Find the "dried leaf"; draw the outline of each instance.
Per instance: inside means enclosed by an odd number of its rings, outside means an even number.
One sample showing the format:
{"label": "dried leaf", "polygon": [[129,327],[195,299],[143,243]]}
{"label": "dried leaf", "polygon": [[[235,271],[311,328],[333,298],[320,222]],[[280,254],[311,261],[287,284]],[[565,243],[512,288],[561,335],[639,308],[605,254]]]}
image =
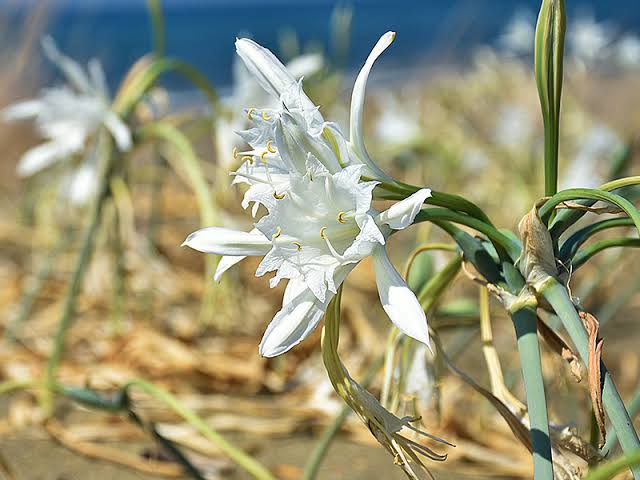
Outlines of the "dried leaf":
{"label": "dried leaf", "polygon": [[582,380],[582,365],[577,355],[572,350],[570,346],[566,343],[562,337],[545,323],[542,319],[538,317],[538,332],[552,350],[563,358],[569,364],[572,374],[578,383]]}
{"label": "dried leaf", "polygon": [[588,373],[589,387],[592,404],[595,417],[601,436],[600,448],[604,443],[606,436],[605,417],[602,399],[601,354],[604,340],[598,337],[599,323],[593,315],[587,312],[580,312],[580,316],[584,324],[588,334]]}

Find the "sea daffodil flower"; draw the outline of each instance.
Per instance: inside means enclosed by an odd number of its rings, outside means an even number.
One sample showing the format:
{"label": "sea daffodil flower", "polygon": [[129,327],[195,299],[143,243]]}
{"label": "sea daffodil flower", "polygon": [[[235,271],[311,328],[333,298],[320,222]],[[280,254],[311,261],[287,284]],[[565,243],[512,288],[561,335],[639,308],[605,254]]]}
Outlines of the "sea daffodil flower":
{"label": "sea daffodil flower", "polygon": [[248,119],[254,122],[254,128],[237,133],[251,146],[251,150],[243,152],[234,151],[234,157],[244,161],[235,173],[234,183],[245,183],[250,185],[243,203],[244,208],[254,202],[254,215],[265,192],[281,194],[288,189],[288,173],[293,172],[304,174],[306,166],[306,153],[311,153],[329,172],[334,173],[349,165],[364,165],[363,174],[374,179],[384,181],[390,180],[368,155],[363,136],[363,115],[366,84],[374,62],[391,43],[395,37],[395,32],[387,32],[379,40],[371,52],[357,78],[352,93],[350,124],[350,137],[348,141],[335,123],[325,121],[318,108],[304,92],[301,84],[271,52],[249,39],[236,40],[237,53],[264,90],[280,102],[280,108],[248,108],[246,112]]}
{"label": "sea daffodil flower", "polygon": [[247,256],[264,256],[255,275],[276,272],[270,283],[274,288],[282,278],[289,280],[284,296],[283,305],[268,327],[260,344],[260,354],[270,357],[284,353],[306,338],[322,318],[329,303],[348,274],[362,259],[372,256],[379,295],[384,309],[391,320],[402,332],[428,345],[428,333],[425,314],[417,299],[391,263],[384,248],[386,240],[393,230],[404,229],[412,223],[422,204],[430,195],[430,190],[424,188],[380,213],[371,207],[372,191],[377,181],[359,181],[364,165],[350,165],[333,174],[309,152],[304,175],[294,172],[288,173],[288,190],[281,194],[264,193],[256,200],[267,207],[268,213],[257,222],[253,232],[241,232],[215,227],[204,228],[189,235],[183,244],[202,252],[224,255],[216,273],[216,279],[228,268]]}
{"label": "sea daffodil flower", "polygon": [[[111,110],[106,80],[101,66],[97,60],[91,60],[86,71],[76,62],[60,52],[50,37],[45,37],[42,42],[44,53],[63,72],[68,84],[58,87],[44,89],[38,98],[19,102],[6,108],[3,113],[5,120],[34,119],[36,131],[48,141],[27,151],[22,157],[17,168],[18,174],[22,176],[30,176],[58,161],[79,153],[84,153],[88,142],[103,126],[110,132],[120,150],[125,151],[131,148],[131,134],[125,123]],[[94,171],[97,167],[90,154],[78,172],[84,186],[89,170]],[[74,180],[72,186],[79,183]]]}

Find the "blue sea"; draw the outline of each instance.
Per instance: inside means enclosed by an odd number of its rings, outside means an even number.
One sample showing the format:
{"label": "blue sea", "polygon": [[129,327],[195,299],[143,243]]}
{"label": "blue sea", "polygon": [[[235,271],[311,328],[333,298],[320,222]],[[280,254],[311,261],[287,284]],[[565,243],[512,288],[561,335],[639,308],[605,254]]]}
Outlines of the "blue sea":
{"label": "blue sea", "polygon": [[[390,69],[462,61],[478,45],[495,43],[506,23],[520,10],[536,15],[540,0],[354,0],[346,4],[353,8],[353,25],[347,66],[351,71],[358,68],[379,36],[388,29],[399,32],[393,47],[382,57],[379,69]],[[168,54],[183,59],[201,70],[216,87],[223,89],[231,84],[231,65],[234,54],[234,39],[238,36],[249,36],[278,53],[280,37],[294,31],[302,45],[330,49],[330,19],[338,2],[327,0],[164,0]],[[102,61],[111,85],[116,85],[133,62],[152,48],[150,24],[145,0],[56,0],[49,9],[45,30],[56,40],[63,51],[82,62],[96,56]],[[624,31],[640,34],[640,0],[583,1],[569,0],[568,4],[569,22],[577,15],[592,15],[596,20],[609,22],[612,27]],[[10,23],[17,26],[28,2],[0,0],[0,15],[10,16]],[[181,89],[179,79],[169,79],[171,89]]]}

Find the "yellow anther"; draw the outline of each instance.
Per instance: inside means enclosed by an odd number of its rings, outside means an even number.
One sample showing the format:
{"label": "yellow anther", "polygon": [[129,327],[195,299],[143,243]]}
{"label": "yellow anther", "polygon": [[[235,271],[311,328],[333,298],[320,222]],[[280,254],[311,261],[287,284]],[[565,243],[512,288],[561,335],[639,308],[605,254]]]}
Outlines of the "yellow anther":
{"label": "yellow anther", "polygon": [[272,235],[272,239],[276,239],[277,238],[281,235],[282,231],[281,227],[278,226],[277,229],[276,233],[275,233]]}
{"label": "yellow anther", "polygon": [[254,162],[254,160],[252,156],[244,155],[241,160],[243,161],[247,161],[251,164],[255,163]]}
{"label": "yellow anther", "polygon": [[285,193],[279,194],[275,191],[273,193],[274,198],[278,200],[285,198]]}
{"label": "yellow anther", "polygon": [[247,111],[247,116],[250,121],[252,121],[252,114],[255,110],[255,108],[249,108],[248,113]]}
{"label": "yellow anther", "polygon": [[273,141],[269,140],[266,145],[267,150],[271,153],[276,153],[276,149],[272,146]]}
{"label": "yellow anther", "polygon": [[236,159],[237,159],[238,154],[237,147],[234,147],[233,150],[233,158]]}
{"label": "yellow anther", "polygon": [[263,111],[261,115],[263,120],[268,121],[272,120],[273,118],[273,117],[269,115],[264,111]]}
{"label": "yellow anther", "polygon": [[322,227],[320,230],[320,237],[323,239],[325,239],[325,232],[327,228],[328,227]]}
{"label": "yellow anther", "polygon": [[347,223],[344,217],[347,214],[344,212],[339,212],[338,217],[338,221],[343,224]]}
{"label": "yellow anther", "polygon": [[297,248],[298,251],[301,251],[302,249],[302,245],[298,242],[292,242]]}
{"label": "yellow anther", "polygon": [[265,150],[265,151],[261,153],[260,158],[261,162],[265,164],[268,162],[264,159],[265,155],[269,152]]}

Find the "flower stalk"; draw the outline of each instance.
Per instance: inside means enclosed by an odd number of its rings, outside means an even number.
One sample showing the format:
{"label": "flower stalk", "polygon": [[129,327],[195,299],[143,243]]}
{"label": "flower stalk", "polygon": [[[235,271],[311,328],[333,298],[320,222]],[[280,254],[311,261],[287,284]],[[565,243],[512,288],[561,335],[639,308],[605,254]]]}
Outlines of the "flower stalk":
{"label": "flower stalk", "polygon": [[[540,282],[537,288],[537,292],[548,301],[562,322],[585,364],[588,362],[588,338],[587,333],[566,288],[553,277],[548,277]],[[601,373],[604,378],[602,396],[605,410],[618,437],[621,446],[626,455],[640,449],[640,442],[632,422],[613,381],[605,365],[601,362]],[[640,478],[640,466],[633,466],[631,470],[636,480]]]}
{"label": "flower stalk", "polygon": [[557,192],[558,174],[559,123],[562,90],[564,41],[566,29],[566,12],[564,0],[543,0],[540,11],[536,28],[535,41],[535,73],[542,112],[544,126],[545,148],[544,154],[545,168],[545,196],[553,195]]}

